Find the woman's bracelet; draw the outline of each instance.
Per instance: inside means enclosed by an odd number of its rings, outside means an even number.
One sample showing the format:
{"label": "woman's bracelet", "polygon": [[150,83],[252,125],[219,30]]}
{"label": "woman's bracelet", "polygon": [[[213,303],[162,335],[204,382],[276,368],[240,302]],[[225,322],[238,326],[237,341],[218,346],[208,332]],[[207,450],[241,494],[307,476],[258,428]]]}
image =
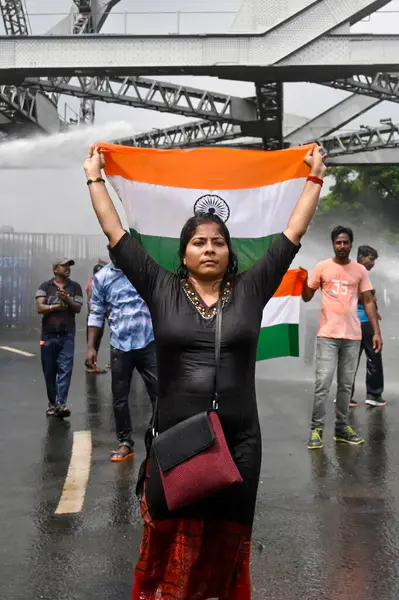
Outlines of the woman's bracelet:
{"label": "woman's bracelet", "polygon": [[93,183],[100,182],[105,184],[105,180],[101,177],[96,177],[98,178],[89,179],[91,178],[87,179],[87,185],[89,186]]}
{"label": "woman's bracelet", "polygon": [[309,175],[307,178],[307,181],[310,181],[319,185],[322,187],[324,182],[323,179],[320,178],[316,176]]}

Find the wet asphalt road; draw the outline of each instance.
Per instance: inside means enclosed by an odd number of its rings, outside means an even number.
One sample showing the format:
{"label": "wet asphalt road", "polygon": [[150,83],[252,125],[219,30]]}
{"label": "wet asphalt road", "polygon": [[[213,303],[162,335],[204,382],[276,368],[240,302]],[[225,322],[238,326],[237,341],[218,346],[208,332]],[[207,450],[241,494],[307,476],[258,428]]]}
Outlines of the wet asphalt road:
{"label": "wet asphalt road", "polygon": [[[80,333],[70,397],[73,412],[70,423],[46,420],[44,387],[38,355],[38,337],[10,339],[1,334],[1,344],[36,353],[35,357],[29,358],[0,351],[0,600],[126,600],[130,598],[133,570],[139,547],[141,526],[138,503],[134,494],[135,480],[144,450],[142,439],[149,416],[149,401],[138,378],[132,386],[131,401],[135,425],[136,453],[133,461],[116,465],[109,463],[109,453],[115,444],[111,410],[110,375],[86,377],[83,366],[85,341]],[[385,363],[387,378],[387,408],[367,410],[362,403],[354,412],[354,422],[366,439],[366,445],[357,449],[332,443],[333,407],[330,401],[325,451],[309,452],[306,448],[313,382],[312,368],[304,366],[302,360],[286,359],[264,363],[258,367],[258,402],[263,435],[263,463],[253,540],[252,566],[253,600],[396,600],[399,596],[399,528],[397,522],[399,503],[399,410],[397,396],[399,377],[397,362],[399,340],[386,338]],[[73,431],[91,430],[93,439],[92,465],[83,511],[76,515],[55,515],[70,459]],[[364,399],[364,374],[362,370],[357,388],[357,399]],[[102,344],[101,363],[107,360],[106,343]],[[390,337],[395,337],[394,328],[389,327]]]}

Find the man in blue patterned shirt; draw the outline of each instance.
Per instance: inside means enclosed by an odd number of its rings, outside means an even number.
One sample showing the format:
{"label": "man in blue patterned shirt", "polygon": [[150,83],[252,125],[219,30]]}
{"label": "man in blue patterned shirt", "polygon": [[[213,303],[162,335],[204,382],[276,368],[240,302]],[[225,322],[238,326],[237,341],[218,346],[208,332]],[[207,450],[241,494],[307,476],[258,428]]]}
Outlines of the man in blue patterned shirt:
{"label": "man in blue patterned shirt", "polygon": [[93,281],[88,328],[88,348],[86,362],[88,368],[95,369],[97,360],[96,341],[104,325],[106,315],[108,315],[110,331],[113,406],[118,442],[118,448],[111,453],[111,461],[120,462],[133,456],[134,442],[132,438],[132,429],[128,398],[133,371],[137,368],[145,384],[153,406],[156,398],[157,376],[155,345],[152,323],[148,307],[130,282],[116,264],[110,251],[111,261],[96,274]]}

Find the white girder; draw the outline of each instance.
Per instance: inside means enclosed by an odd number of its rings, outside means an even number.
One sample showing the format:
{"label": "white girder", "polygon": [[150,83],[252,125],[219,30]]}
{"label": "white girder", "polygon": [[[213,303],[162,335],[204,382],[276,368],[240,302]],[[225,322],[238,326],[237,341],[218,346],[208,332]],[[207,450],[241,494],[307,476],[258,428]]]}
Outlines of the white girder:
{"label": "white girder", "polygon": [[[370,35],[326,36],[276,65],[270,65],[266,57],[271,51],[266,36],[252,37],[245,36],[234,40],[205,36],[180,40],[167,38],[140,38],[132,36],[110,36],[93,34],[78,36],[27,36],[16,38],[0,37],[0,70],[20,70],[27,76],[33,75],[60,74],[66,71],[70,73],[105,72],[137,74],[145,72],[150,73],[208,74],[229,77],[230,71],[238,75],[232,78],[252,80],[254,76],[270,80],[299,81],[319,81],[333,79],[342,71],[359,70],[363,67],[376,70],[399,71],[399,35]],[[246,67],[252,67],[256,70],[247,71]],[[337,67],[342,67],[337,74]]]}
{"label": "white girder", "polygon": [[[350,51],[348,45],[357,36],[335,35],[325,35],[348,22],[354,22],[387,4],[390,0],[317,0],[263,34],[241,34],[182,36],[100,36],[96,35],[71,37],[47,36],[30,36],[25,39],[0,39],[0,69],[66,69],[120,69],[124,68],[157,69],[181,69],[189,73],[191,68],[202,67],[220,74],[227,67],[262,67],[274,65],[303,65],[303,55],[314,55],[310,64],[328,65],[343,64],[347,65],[356,64],[355,58],[365,65],[364,57]],[[340,50],[340,54],[345,56],[345,62],[338,60],[328,50],[330,45]],[[381,65],[398,59],[385,54]],[[326,53],[318,52],[321,43],[327,47]],[[263,10],[268,3],[262,2]],[[275,78],[264,76],[264,80]],[[397,41],[396,36],[389,36]]]}
{"label": "white girder", "polygon": [[[267,40],[267,45],[264,49],[263,57],[266,64],[273,64],[294,53],[319,37],[324,35],[347,22],[354,23],[388,4],[392,0],[320,0],[313,2],[294,0],[293,6],[297,8],[296,12],[289,18],[276,25],[267,31],[263,28],[264,36]],[[269,9],[269,2],[252,0],[258,12],[257,19],[261,26],[264,18],[268,22],[268,13],[282,14],[278,9],[273,11],[274,1]],[[287,2],[283,2],[280,11],[288,8],[286,12],[291,13]],[[256,33],[262,33],[261,29],[256,29]]]}
{"label": "white girder", "polygon": [[[274,67],[289,67],[293,66],[297,69],[305,66],[309,69],[313,67],[326,66],[352,66],[360,72],[364,66],[372,70],[399,71],[399,35],[357,34],[348,35],[326,35],[310,44],[293,55],[278,62]],[[324,80],[328,79],[328,70],[325,76]]]}
{"label": "white girder", "polygon": [[[93,34],[78,36],[28,36],[13,38],[0,37],[0,70],[20,70],[26,75],[60,74],[66,71],[70,73],[105,72],[137,74],[141,73],[184,74],[209,74],[227,78],[234,72],[234,78],[245,80],[262,77],[268,80],[301,81],[305,80],[314,82],[333,79],[343,71],[360,70],[364,67],[373,70],[399,71],[399,35],[368,35],[326,36],[276,65],[271,65],[266,57],[271,51],[266,36],[252,37],[245,36],[233,41],[222,37],[216,40],[210,36],[183,39],[156,38],[150,39],[118,35],[110,36]],[[253,67],[256,71],[245,71],[249,67]]]}
{"label": "white girder", "polygon": [[289,19],[297,13],[307,8],[312,4],[315,4],[318,0],[282,0],[269,0],[266,2],[263,0],[242,0],[241,6],[235,17],[232,25],[230,28],[230,32],[241,33],[255,32],[258,33],[265,32]]}

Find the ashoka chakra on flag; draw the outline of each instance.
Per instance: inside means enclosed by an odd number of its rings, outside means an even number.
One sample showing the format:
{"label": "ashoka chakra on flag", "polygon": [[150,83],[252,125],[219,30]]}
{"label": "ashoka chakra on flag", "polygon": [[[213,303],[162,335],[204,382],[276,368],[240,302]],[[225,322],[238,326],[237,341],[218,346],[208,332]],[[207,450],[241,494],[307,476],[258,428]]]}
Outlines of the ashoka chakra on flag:
{"label": "ashoka chakra on flag", "polygon": [[[241,270],[249,268],[269,247],[274,238],[286,228],[289,217],[302,191],[309,169],[302,161],[310,146],[270,152],[221,148],[202,148],[186,150],[162,150],[131,147],[102,143],[98,145],[106,155],[105,173],[123,203],[131,233],[138,238],[151,256],[167,269],[176,270],[178,263],[178,245],[181,228],[188,218],[201,211],[219,215],[228,225]],[[286,275],[276,293],[264,309],[258,348],[258,360],[284,356],[299,356],[299,324],[300,300],[304,274],[300,269],[291,269]]]}

